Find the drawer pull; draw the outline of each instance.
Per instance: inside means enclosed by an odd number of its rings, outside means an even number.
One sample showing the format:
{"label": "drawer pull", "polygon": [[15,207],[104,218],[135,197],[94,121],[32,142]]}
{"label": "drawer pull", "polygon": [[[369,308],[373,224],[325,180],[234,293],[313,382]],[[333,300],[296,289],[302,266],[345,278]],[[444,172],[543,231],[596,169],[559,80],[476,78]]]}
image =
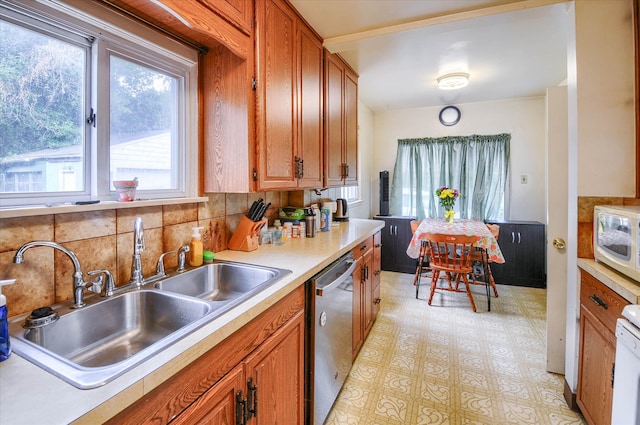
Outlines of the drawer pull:
{"label": "drawer pull", "polygon": [[594,304],[604,308],[604,309],[608,309],[608,305],[601,299],[597,296],[597,295],[593,294],[589,296],[589,299],[594,302]]}

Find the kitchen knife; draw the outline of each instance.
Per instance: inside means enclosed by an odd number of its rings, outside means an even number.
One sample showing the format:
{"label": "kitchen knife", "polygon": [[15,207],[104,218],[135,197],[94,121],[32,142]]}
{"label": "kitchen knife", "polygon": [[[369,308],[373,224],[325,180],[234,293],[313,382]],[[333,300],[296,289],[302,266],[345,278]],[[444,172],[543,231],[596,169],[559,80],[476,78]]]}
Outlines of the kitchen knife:
{"label": "kitchen knife", "polygon": [[266,204],[263,204],[258,212],[256,219],[253,221],[260,221],[264,216],[268,208],[271,204],[271,202],[270,202]]}
{"label": "kitchen knife", "polygon": [[265,205],[264,202],[260,204],[259,207],[255,213],[254,218],[253,218],[256,222],[260,220],[262,217]]}
{"label": "kitchen knife", "polygon": [[253,218],[258,209],[259,209],[260,205],[263,201],[263,200],[264,199],[260,198],[256,201],[254,201],[249,211],[246,215],[248,218],[254,221],[255,221]]}

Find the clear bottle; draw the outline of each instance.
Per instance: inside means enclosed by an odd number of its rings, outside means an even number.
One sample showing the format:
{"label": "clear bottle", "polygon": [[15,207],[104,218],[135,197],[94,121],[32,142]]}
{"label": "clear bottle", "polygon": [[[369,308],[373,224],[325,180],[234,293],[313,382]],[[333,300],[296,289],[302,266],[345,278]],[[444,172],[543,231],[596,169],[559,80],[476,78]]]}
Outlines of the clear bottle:
{"label": "clear bottle", "polygon": [[9,336],[8,323],[8,312],[6,304],[6,298],[1,292],[2,286],[14,283],[16,279],[12,279],[8,280],[0,280],[0,362],[4,361],[10,356],[11,352],[11,348]]}
{"label": "clear bottle", "polygon": [[203,243],[202,243],[200,231],[203,230],[203,227],[193,227],[192,231],[189,255],[190,255],[190,265],[193,267],[201,266],[203,263]]}

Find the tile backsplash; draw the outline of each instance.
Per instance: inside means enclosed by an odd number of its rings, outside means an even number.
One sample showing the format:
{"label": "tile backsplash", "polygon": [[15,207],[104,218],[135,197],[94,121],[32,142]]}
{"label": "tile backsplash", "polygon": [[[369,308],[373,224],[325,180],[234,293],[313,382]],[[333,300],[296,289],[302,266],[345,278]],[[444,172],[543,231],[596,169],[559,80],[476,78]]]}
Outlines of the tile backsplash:
{"label": "tile backsplash", "polygon": [[593,244],[593,212],[596,205],[638,206],[640,206],[640,199],[634,198],[612,197],[590,197],[580,196],[578,199],[578,232],[577,239],[578,243],[577,258],[594,259]]}
{"label": "tile backsplash", "polygon": [[[54,241],[73,251],[77,255],[86,279],[91,278],[85,274],[93,270],[107,269],[112,273],[117,285],[126,284],[130,280],[133,249],[133,225],[135,217],[142,216],[146,249],[142,254],[143,276],[149,276],[155,273],[157,260],[162,253],[178,249],[190,243],[192,227],[201,226],[205,228],[202,234],[204,249],[216,252],[227,249],[227,244],[242,217],[249,209],[254,200],[261,198],[272,204],[266,214],[270,223],[277,217],[278,207],[291,205],[302,206],[325,199],[334,199],[339,196],[339,189],[329,189],[325,191],[262,192],[235,194],[208,194],[208,202],[56,214],[0,219],[0,279],[17,279],[15,284],[3,287],[10,316],[32,311],[37,308],[68,300],[73,297],[73,264],[63,252],[47,247],[34,247],[25,252],[23,264],[13,264],[13,258],[18,248],[27,242],[37,240]],[[170,254],[164,257],[167,270],[177,267],[177,255]]]}
{"label": "tile backsplash", "polygon": [[[85,274],[90,270],[108,269],[113,275],[117,286],[129,281],[133,250],[133,223],[136,216],[142,216],[146,248],[142,255],[143,271],[145,276],[154,275],[158,257],[164,252],[175,250],[190,243],[191,227],[204,226],[203,240],[204,248],[215,252],[227,249],[227,243],[243,214],[247,212],[253,201],[261,197],[272,204],[266,215],[271,219],[275,217],[279,207],[289,205],[289,192],[259,192],[248,194],[208,194],[209,202],[121,209],[93,211],[0,219],[0,279],[17,278],[16,284],[4,287],[3,292],[6,296],[10,316],[32,311],[37,308],[73,298],[73,264],[63,252],[47,247],[34,247],[25,252],[23,264],[13,264],[13,258],[18,248],[27,242],[35,240],[54,241],[63,245],[77,255],[86,279],[91,278]],[[165,268],[170,269],[177,267],[177,255],[165,256]]]}

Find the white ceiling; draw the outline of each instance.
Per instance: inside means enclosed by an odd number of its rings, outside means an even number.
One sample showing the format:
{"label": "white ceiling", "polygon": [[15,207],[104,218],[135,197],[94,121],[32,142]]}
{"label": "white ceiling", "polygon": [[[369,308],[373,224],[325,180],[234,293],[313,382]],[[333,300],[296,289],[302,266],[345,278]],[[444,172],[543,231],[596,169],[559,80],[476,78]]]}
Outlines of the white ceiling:
{"label": "white ceiling", "polygon": [[[294,6],[324,39],[327,49],[340,54],[359,74],[359,98],[374,111],[477,102],[545,95],[545,88],[557,85],[565,80],[567,65],[567,3],[556,0],[290,0]],[[452,92],[437,89],[436,80],[439,75],[457,71],[470,73],[470,84],[466,87]]]}

